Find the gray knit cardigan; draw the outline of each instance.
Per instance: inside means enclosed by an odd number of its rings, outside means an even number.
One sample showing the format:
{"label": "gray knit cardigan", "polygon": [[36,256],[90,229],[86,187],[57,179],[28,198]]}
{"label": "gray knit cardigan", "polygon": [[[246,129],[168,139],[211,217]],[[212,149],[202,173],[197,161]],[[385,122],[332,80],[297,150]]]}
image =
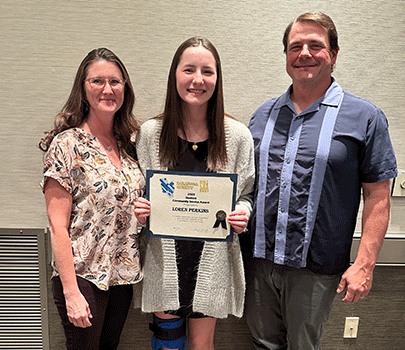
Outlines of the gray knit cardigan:
{"label": "gray knit cardigan", "polygon": [[[206,242],[203,249],[199,266],[193,304],[193,311],[217,318],[226,318],[230,313],[240,318],[243,313],[245,290],[244,270],[238,236],[234,235],[234,242]],[[141,307],[143,312],[154,312],[170,310],[175,310],[179,309],[178,278],[176,259],[175,243],[173,239],[166,239],[148,238],[143,268],[144,276],[143,282],[133,288],[139,288],[142,284],[142,296]],[[247,127],[236,120],[226,117],[225,124],[226,143],[228,163],[223,172],[238,174],[236,209],[244,209],[249,217],[252,209],[252,196],[255,175],[253,141],[251,134]],[[159,160],[159,140],[162,124],[161,119],[151,119],[144,123],[138,136],[136,145],[140,168],[146,174],[146,169],[161,170],[168,170],[161,167]]]}

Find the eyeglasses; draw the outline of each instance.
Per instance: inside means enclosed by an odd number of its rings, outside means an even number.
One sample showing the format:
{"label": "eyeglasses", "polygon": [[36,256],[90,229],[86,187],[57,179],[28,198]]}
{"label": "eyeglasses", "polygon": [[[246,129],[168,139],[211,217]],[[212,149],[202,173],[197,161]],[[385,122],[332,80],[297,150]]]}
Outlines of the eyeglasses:
{"label": "eyeglasses", "polygon": [[108,78],[96,77],[94,78],[89,78],[84,81],[90,82],[89,83],[90,87],[96,90],[100,90],[104,88],[107,82],[109,82],[108,83],[112,89],[119,90],[123,89],[125,84],[125,80],[116,78]]}

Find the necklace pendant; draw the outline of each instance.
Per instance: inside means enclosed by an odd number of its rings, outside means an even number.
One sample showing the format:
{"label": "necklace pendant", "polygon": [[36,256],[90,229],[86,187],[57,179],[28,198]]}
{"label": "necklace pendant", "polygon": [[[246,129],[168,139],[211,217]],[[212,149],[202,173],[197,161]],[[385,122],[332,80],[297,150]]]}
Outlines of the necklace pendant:
{"label": "necklace pendant", "polygon": [[112,151],[112,147],[111,146],[107,146],[106,148],[108,151]]}
{"label": "necklace pendant", "polygon": [[198,146],[198,145],[194,143],[192,146],[192,148],[195,152],[197,150]]}

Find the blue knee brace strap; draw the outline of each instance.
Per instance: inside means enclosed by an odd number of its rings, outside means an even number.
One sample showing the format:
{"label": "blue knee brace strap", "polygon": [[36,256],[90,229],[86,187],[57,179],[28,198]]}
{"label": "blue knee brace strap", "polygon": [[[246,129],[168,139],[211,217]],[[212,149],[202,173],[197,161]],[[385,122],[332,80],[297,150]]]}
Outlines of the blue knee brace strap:
{"label": "blue knee brace strap", "polygon": [[149,324],[149,328],[153,331],[152,342],[151,340],[152,350],[159,350],[163,347],[170,349],[186,350],[186,327],[185,318],[167,319],[161,319],[153,315],[153,323]]}

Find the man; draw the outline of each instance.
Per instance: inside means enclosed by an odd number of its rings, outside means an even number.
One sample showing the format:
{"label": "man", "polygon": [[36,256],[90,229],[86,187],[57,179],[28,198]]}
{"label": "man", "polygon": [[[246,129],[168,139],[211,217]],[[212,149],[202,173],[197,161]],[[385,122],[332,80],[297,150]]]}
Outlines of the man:
{"label": "man", "polygon": [[[283,40],[286,57],[286,69],[292,80],[292,84],[286,93],[265,103],[254,113],[249,126],[254,139],[257,173],[254,211],[251,220],[253,255],[248,264],[248,283],[246,307],[246,317],[257,349],[283,349],[298,350],[319,349],[323,328],[328,318],[335,294],[346,290],[343,302],[357,302],[368,294],[372,284],[373,271],[388,224],[390,204],[389,199],[389,179],[397,175],[396,161],[388,132],[388,123],[382,111],[369,102],[343,91],[331,75],[339,50],[336,28],[331,18],[322,13],[306,13],[300,16],[287,27]],[[353,265],[349,266],[351,245],[362,191],[363,195],[362,236],[357,257]]]}

